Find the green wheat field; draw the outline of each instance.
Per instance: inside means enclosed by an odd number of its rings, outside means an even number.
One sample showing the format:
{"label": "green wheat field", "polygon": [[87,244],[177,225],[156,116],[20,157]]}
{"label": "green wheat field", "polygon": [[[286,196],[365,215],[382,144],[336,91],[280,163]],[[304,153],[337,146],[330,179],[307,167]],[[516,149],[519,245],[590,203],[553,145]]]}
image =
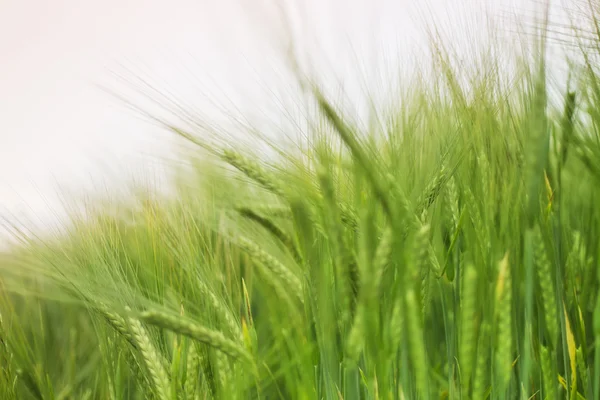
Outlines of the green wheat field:
{"label": "green wheat field", "polygon": [[315,115],[300,141],[275,142],[249,131],[265,151],[237,145],[225,135],[202,136],[190,129],[163,124],[189,145],[191,167],[176,173],[174,194],[163,197],[140,191],[125,202],[91,205],[86,213],[73,211],[62,232],[37,238],[13,231],[19,242],[0,256],[0,399],[194,399],[344,399],[600,399],[600,76],[597,59],[600,29],[594,39],[572,49],[582,62],[573,65],[562,92],[549,87],[543,33],[529,37],[529,51],[510,57],[483,51],[474,54],[467,67],[458,68],[450,50],[434,45],[432,71],[398,89],[398,101],[367,125],[357,123],[350,113],[343,112],[336,99],[298,71],[295,76]]}

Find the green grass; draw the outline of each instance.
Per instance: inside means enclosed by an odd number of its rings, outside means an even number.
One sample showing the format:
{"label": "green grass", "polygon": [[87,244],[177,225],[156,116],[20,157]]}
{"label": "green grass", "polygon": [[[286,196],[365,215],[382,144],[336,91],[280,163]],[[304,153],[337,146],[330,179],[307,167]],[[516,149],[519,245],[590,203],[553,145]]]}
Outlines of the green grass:
{"label": "green grass", "polygon": [[560,102],[549,101],[543,56],[532,63],[515,62],[516,75],[509,86],[494,62],[475,60],[469,84],[461,86],[451,59],[438,47],[436,73],[427,81],[415,82],[402,95],[401,108],[385,112],[381,124],[362,132],[316,86],[302,85],[321,117],[309,132],[311,143],[297,152],[266,142],[279,157],[265,159],[229,144],[210,145],[179,128],[173,131],[192,140],[205,157],[177,179],[175,195],[156,198],[142,194],[118,206],[119,216],[93,204],[86,216],[74,213],[65,234],[48,239],[28,239],[1,258],[0,399],[404,399],[600,399],[600,281],[600,91],[595,65],[590,61]]}

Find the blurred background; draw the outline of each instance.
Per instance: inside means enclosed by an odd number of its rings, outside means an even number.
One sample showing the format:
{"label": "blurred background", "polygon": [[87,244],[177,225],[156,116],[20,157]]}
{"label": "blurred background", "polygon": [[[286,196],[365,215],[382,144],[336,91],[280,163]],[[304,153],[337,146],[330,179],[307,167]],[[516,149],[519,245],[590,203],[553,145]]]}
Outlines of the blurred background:
{"label": "blurred background", "polygon": [[[544,2],[535,0],[438,0],[416,1],[394,0],[107,0],[100,2],[73,0],[0,0],[0,214],[4,222],[22,224],[39,231],[47,231],[64,217],[65,198],[98,193],[118,195],[120,187],[136,182],[158,189],[164,187],[165,171],[182,160],[173,135],[145,116],[138,107],[152,115],[181,113],[180,106],[208,125],[222,127],[241,118],[275,137],[286,134],[285,127],[294,117],[295,106],[299,100],[285,57],[292,49],[308,71],[319,71],[319,78],[338,85],[334,88],[358,107],[369,99],[381,102],[393,97],[394,84],[410,77],[402,73],[414,70],[419,64],[426,65],[429,23],[440,30],[440,36],[468,59],[468,45],[488,40],[490,30],[509,36],[534,26]],[[576,4],[552,2],[550,15],[556,36],[551,52],[561,52],[566,40],[561,30],[577,19]],[[565,64],[552,64],[551,78],[564,83]],[[11,230],[0,226],[0,247],[8,243]]]}

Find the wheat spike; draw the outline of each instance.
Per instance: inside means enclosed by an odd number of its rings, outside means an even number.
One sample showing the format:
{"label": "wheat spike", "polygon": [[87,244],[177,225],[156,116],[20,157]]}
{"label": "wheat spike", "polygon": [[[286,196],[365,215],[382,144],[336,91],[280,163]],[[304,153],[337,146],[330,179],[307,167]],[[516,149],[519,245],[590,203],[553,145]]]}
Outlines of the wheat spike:
{"label": "wheat spike", "polygon": [[495,295],[496,334],[495,366],[500,385],[503,389],[508,384],[511,372],[513,359],[512,354],[512,330],[511,326],[512,316],[512,289],[510,269],[507,253],[500,263]]}
{"label": "wheat spike", "polygon": [[475,341],[476,337],[474,324],[476,315],[477,287],[477,272],[475,268],[472,264],[468,263],[464,271],[461,307],[461,326],[460,335],[459,358],[461,369],[461,380],[463,383],[464,392],[468,392],[469,385],[473,368],[473,356],[475,348]]}
{"label": "wheat spike", "polygon": [[273,222],[268,218],[258,214],[254,211],[245,207],[241,207],[237,210],[240,214],[249,219],[256,222],[267,230],[285,246],[298,264],[303,265],[303,260],[292,238],[288,235]]}
{"label": "wheat spike", "polygon": [[477,348],[477,358],[475,368],[475,376],[472,387],[472,399],[484,399],[484,394],[487,382],[487,378],[489,373],[489,366],[490,332],[491,330],[488,322],[484,321],[481,326]]}
{"label": "wheat spike", "polygon": [[161,358],[151,342],[146,331],[138,320],[130,317],[128,320],[131,333],[134,340],[137,344],[142,355],[151,377],[158,397],[162,400],[170,400],[170,381],[161,363]]}
{"label": "wheat spike", "polygon": [[249,239],[244,237],[240,237],[239,240],[240,245],[254,260],[258,262],[266,268],[265,272],[269,272],[276,276],[298,300],[302,303],[304,302],[302,291],[302,285],[300,280],[280,262],[269,254],[264,251],[255,243]]}
{"label": "wheat spike", "polygon": [[409,288],[406,293],[405,297],[407,317],[408,335],[408,339],[410,346],[410,353],[415,374],[417,389],[421,399],[429,399],[428,369],[427,364],[426,349],[423,337],[423,331],[421,325],[421,319],[419,315],[419,310],[415,294],[413,289]]}
{"label": "wheat spike", "polygon": [[160,311],[145,311],[140,314],[140,319],[147,323],[181,334],[208,345],[232,357],[241,359],[253,365],[252,357],[245,349],[235,342],[227,338],[220,332],[211,330],[182,317],[176,316]]}
{"label": "wheat spike", "polygon": [[550,341],[553,346],[556,344],[559,328],[559,322],[556,309],[557,305],[555,295],[555,291],[553,283],[551,267],[547,255],[539,227],[536,227],[534,234],[534,250],[535,262],[537,266],[537,271],[543,302],[543,312]]}
{"label": "wheat spike", "polygon": [[233,166],[266,189],[277,195],[283,196],[284,192],[279,183],[266,171],[257,163],[252,160],[233,150],[226,149],[222,151],[221,158],[228,163]]}
{"label": "wheat spike", "polygon": [[556,374],[554,370],[554,363],[552,355],[552,351],[545,347],[540,344],[540,354],[542,371],[543,379],[544,391],[545,399],[552,400],[557,399],[557,385]]}

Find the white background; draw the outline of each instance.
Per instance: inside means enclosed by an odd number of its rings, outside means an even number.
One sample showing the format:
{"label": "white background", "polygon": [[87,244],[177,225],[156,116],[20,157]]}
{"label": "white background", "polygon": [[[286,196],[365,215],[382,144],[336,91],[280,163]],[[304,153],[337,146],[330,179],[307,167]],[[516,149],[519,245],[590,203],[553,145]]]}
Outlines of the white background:
{"label": "white background", "polygon": [[[503,16],[512,13],[529,17],[538,14],[540,1],[431,0],[427,1],[381,0],[297,0],[285,3],[279,0],[51,0],[0,0],[0,216],[41,228],[58,219],[62,208],[60,193],[81,193],[93,189],[112,190],[136,175],[138,179],[153,180],[165,164],[176,160],[171,134],[142,119],[122,101],[103,89],[141,101],[126,85],[139,75],[164,92],[169,91],[204,118],[227,122],[223,109],[258,120],[280,115],[291,86],[280,57],[286,50],[288,27],[294,32],[297,46],[312,59],[316,69],[326,76],[341,78],[349,96],[359,96],[361,85],[367,85],[374,96],[393,89],[393,82],[400,77],[399,69],[409,70],[418,56],[414,54],[425,45],[425,20],[444,30],[444,37],[457,49],[467,49],[468,45],[485,38],[486,15],[495,16],[491,21],[507,33],[514,30]],[[553,10],[555,20],[565,20],[557,5]],[[291,20],[282,19],[281,8],[288,10]]]}

